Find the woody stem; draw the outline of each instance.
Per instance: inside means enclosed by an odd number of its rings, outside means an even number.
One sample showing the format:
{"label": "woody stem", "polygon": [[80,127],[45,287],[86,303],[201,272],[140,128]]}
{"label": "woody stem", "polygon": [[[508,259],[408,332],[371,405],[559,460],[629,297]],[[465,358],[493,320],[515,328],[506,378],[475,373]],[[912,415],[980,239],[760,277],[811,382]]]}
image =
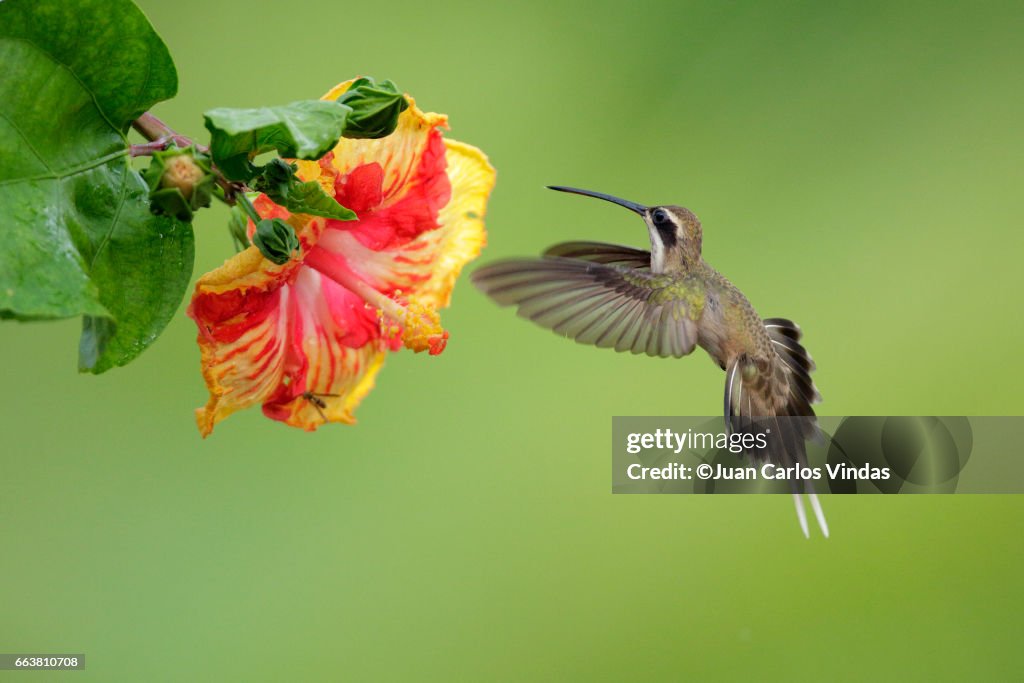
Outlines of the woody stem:
{"label": "woody stem", "polygon": [[193,146],[204,153],[208,152],[208,148],[197,143],[190,138],[177,133],[161,120],[147,111],[131,123],[132,127],[150,142],[160,142],[164,144],[171,142],[180,147]]}
{"label": "woody stem", "polygon": [[[209,153],[209,147],[197,143],[189,137],[179,134],[157,117],[146,111],[132,122],[132,127],[150,142],[147,144],[131,146],[131,156],[141,156],[152,155],[154,151],[160,151],[172,143],[180,147],[187,147],[192,146],[197,150],[205,154]],[[228,180],[214,165],[213,170],[217,183],[224,192],[215,195],[227,204],[232,205],[236,204],[236,198],[249,189],[242,183],[235,182]]]}

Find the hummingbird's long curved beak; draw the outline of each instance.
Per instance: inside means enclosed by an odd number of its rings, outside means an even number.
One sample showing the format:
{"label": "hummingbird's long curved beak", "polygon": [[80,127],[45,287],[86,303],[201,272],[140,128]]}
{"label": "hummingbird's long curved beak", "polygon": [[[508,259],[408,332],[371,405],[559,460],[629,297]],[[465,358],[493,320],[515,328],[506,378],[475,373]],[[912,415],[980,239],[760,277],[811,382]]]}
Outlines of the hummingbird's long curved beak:
{"label": "hummingbird's long curved beak", "polygon": [[634,212],[641,215],[645,215],[648,209],[646,206],[610,195],[603,193],[562,186],[548,186],[548,189],[598,198],[611,202],[629,209]]}

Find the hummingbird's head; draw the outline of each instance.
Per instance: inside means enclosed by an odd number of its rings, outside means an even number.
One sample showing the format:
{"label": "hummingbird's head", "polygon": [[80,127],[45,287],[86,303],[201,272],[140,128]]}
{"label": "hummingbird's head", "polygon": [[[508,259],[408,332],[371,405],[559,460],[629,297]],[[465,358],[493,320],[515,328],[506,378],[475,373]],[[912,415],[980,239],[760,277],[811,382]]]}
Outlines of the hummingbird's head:
{"label": "hummingbird's head", "polygon": [[684,269],[697,263],[701,259],[702,237],[702,228],[699,220],[693,212],[683,207],[671,205],[657,206],[646,206],[603,193],[560,186],[549,186],[550,189],[599,198],[620,205],[640,215],[647,225],[652,249],[652,258],[651,269],[655,272],[663,272]]}
{"label": "hummingbird's head", "polygon": [[[699,220],[694,213],[685,207],[675,206],[657,206],[647,208],[644,217],[648,227],[652,248],[652,270],[658,272],[694,264],[701,259],[702,239],[702,228]],[[656,267],[659,252],[662,254],[662,267]]]}

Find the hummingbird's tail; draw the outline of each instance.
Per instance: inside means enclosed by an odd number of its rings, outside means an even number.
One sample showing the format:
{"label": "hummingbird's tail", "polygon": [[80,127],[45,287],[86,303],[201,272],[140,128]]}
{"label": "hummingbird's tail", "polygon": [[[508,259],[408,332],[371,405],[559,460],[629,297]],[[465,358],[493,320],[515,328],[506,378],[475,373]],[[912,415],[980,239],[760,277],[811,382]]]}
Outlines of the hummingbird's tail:
{"label": "hummingbird's tail", "polygon": [[807,350],[799,343],[802,336],[799,326],[791,320],[780,318],[768,318],[763,322],[778,359],[784,364],[789,381],[788,394],[784,414],[794,416],[815,416],[811,405],[822,401],[810,375],[817,367]]}
{"label": "hummingbird's tail", "polygon": [[[821,439],[811,404],[819,402],[821,398],[809,374],[815,369],[814,361],[799,341],[802,335],[799,326],[791,320],[780,318],[771,318],[763,321],[778,357],[789,369],[789,398],[785,408],[786,414],[804,423],[799,438]],[[804,490],[824,538],[829,538],[829,528],[818,497],[810,480],[804,480]],[[805,537],[810,537],[803,500],[799,492],[795,491],[794,496],[799,521]],[[806,461],[806,445],[801,442],[798,457]]]}
{"label": "hummingbird's tail", "polygon": [[[742,354],[733,360],[727,369],[725,396],[725,415],[730,431],[744,433],[757,431],[769,435],[764,449],[750,451],[750,455],[787,467],[807,465],[806,440],[820,441],[821,437],[812,404],[820,401],[820,396],[810,376],[815,367],[813,360],[800,343],[801,331],[795,323],[786,319],[772,318],[762,321],[773,351],[769,356]],[[823,535],[828,538],[829,533],[824,514],[811,482],[805,479],[791,482],[798,519],[805,536],[809,534],[803,495],[806,494]]]}
{"label": "hummingbird's tail", "polygon": [[[829,538],[829,529],[821,505],[817,496],[809,482],[805,482],[808,491],[807,496],[813,510],[821,531],[825,538]],[[799,492],[794,492],[793,495],[798,521],[805,538],[809,538],[809,529],[803,500]]]}

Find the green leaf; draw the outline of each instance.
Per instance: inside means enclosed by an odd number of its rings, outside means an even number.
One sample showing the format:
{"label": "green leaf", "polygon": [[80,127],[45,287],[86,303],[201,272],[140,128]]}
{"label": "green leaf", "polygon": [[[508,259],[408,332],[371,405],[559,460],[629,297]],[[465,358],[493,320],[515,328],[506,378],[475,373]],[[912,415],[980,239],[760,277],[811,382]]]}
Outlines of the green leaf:
{"label": "green leaf", "polygon": [[252,242],[267,259],[278,265],[282,265],[291,260],[293,253],[299,248],[300,244],[293,228],[280,218],[262,219],[257,225]]}
{"label": "green leaf", "polygon": [[0,166],[0,213],[4,218],[4,240],[0,250],[0,317],[30,320],[87,316],[81,348],[82,368],[96,372],[129,362],[157,337],[179,304],[191,272],[193,244],[189,225],[150,214],[146,188],[131,167],[126,133],[132,121],[156,103],[174,96],[178,80],[170,54],[143,14],[129,0],[6,0],[0,3]]}
{"label": "green leaf", "polygon": [[281,159],[274,159],[260,169],[260,173],[250,184],[255,191],[264,193],[277,203],[281,204],[283,200],[290,192],[292,187],[298,182],[296,177],[297,165],[288,163]]}
{"label": "green leaf", "polygon": [[354,220],[358,217],[354,212],[343,206],[332,197],[328,196],[323,190],[319,183],[315,181],[310,181],[296,184],[291,190],[282,205],[293,213],[302,213],[345,221]]}
{"label": "green leaf", "polygon": [[[165,216],[153,216],[147,202],[148,188],[138,173],[130,171],[121,219],[108,237],[108,243],[93,262],[91,270],[93,279],[105,283],[117,283],[117,287],[107,286],[102,290],[104,306],[117,314],[115,327],[110,318],[91,316],[84,317],[79,352],[80,370],[99,373],[132,360],[159,336],[181,303],[191,275],[194,258],[193,233],[190,224]],[[146,226],[143,231],[133,226]]]}
{"label": "green leaf", "polygon": [[408,103],[392,81],[386,80],[378,84],[371,78],[360,78],[353,82],[349,89],[337,99],[338,103],[351,107],[352,111],[348,118],[343,135],[347,138],[380,138],[391,134],[396,128],[399,115],[408,108]]}
{"label": "green leaf", "polygon": [[312,160],[319,159],[335,145],[341,136],[350,109],[335,102],[315,100],[293,102],[285,106],[251,109],[217,108],[204,113],[205,124],[211,135],[211,152],[214,162],[228,179],[238,181],[248,181],[260,171],[250,161],[259,154],[274,150],[285,157]]}
{"label": "green leaf", "polygon": [[295,173],[296,167],[280,159],[274,159],[261,169],[261,173],[252,184],[253,189],[266,194],[272,201],[294,213],[300,213],[342,220],[356,220],[356,214],[343,206],[335,199],[325,193],[317,181],[300,182]]}

